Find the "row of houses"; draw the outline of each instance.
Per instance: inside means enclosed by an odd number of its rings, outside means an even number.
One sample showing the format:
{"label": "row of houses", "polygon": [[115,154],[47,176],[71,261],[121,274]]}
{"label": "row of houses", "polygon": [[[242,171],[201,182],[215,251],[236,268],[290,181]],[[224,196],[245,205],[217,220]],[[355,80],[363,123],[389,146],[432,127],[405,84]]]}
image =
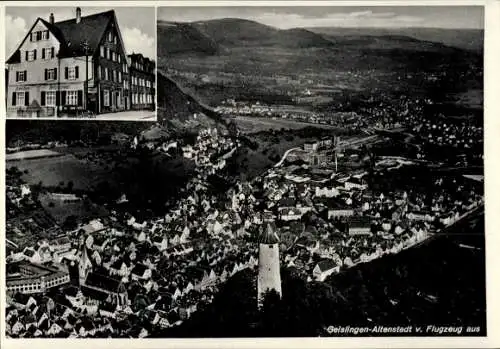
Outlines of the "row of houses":
{"label": "row of houses", "polygon": [[7,89],[6,96],[7,116],[12,117],[48,117],[88,110],[98,114],[103,113],[155,108],[155,62],[139,53],[127,54],[114,10],[86,16],[81,16],[81,9],[77,7],[75,18],[57,22],[52,13],[48,21],[38,17],[13,54],[7,60],[6,81]]}

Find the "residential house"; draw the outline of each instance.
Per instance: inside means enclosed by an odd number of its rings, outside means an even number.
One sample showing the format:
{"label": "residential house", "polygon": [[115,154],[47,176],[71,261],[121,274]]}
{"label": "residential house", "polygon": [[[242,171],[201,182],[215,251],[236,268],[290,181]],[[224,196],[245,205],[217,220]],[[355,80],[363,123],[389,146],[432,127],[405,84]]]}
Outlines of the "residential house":
{"label": "residential house", "polygon": [[330,275],[334,273],[338,273],[340,269],[340,266],[332,260],[330,259],[326,259],[321,261],[314,267],[313,272],[313,277],[318,281],[323,281]]}
{"label": "residential house", "polygon": [[141,54],[135,54],[127,55],[130,62],[129,73],[129,87],[131,103],[131,109],[149,109],[154,110],[155,106],[155,62]]}
{"label": "residential house", "polygon": [[13,116],[48,117],[77,110],[91,110],[97,113],[125,110],[124,95],[124,77],[127,73],[128,67],[122,38],[114,10],[82,17],[81,8],[76,8],[75,18],[57,22],[51,13],[48,21],[38,17],[15,51],[7,61],[9,72],[7,114]]}
{"label": "residential house", "polygon": [[107,295],[107,301],[120,306],[124,306],[128,304],[128,294],[126,289],[122,282],[109,276],[95,273],[91,272],[86,278],[84,286],[89,289],[98,291]]}
{"label": "residential house", "polygon": [[348,231],[349,235],[371,235],[371,221],[369,217],[363,216],[352,216],[348,221]]}

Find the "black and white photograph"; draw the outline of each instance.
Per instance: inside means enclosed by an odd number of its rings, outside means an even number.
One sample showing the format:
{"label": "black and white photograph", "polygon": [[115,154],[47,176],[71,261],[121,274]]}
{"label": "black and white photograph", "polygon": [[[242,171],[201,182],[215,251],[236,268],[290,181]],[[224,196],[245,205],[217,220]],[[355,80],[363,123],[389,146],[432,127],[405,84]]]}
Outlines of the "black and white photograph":
{"label": "black and white photograph", "polygon": [[[485,6],[324,6],[167,6],[106,10],[94,8],[6,8],[6,23],[13,28],[7,37],[7,59],[5,146],[5,337],[10,340],[63,338],[79,340],[94,338],[158,339],[371,338],[485,337],[491,335],[487,302],[484,165],[484,70]],[[92,120],[56,120],[91,116]]]}
{"label": "black and white photograph", "polygon": [[87,119],[156,121],[156,45],[155,41],[156,29],[154,23],[155,7],[119,7],[115,9],[100,7],[37,7],[6,7],[6,27],[9,31],[5,41],[6,49],[6,101],[8,118],[46,118],[50,119],[67,118],[83,118]]}

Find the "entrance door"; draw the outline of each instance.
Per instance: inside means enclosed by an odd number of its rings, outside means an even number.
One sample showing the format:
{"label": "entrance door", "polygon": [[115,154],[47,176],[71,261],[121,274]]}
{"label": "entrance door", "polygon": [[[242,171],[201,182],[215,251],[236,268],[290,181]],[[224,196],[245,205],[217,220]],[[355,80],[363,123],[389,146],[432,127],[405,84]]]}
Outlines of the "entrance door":
{"label": "entrance door", "polygon": [[120,109],[121,105],[120,100],[120,94],[119,92],[115,92],[115,101],[114,103],[116,107],[116,109]]}

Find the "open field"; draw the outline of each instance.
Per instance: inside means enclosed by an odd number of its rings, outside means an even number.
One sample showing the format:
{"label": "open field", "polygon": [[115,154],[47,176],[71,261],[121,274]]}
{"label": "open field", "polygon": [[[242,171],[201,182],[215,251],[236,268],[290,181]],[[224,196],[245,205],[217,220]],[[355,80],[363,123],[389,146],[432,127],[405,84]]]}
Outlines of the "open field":
{"label": "open field", "polygon": [[29,150],[6,154],[6,161],[26,160],[30,159],[41,158],[55,157],[60,156],[63,154],[47,149],[38,149],[36,150]]}
{"label": "open field", "polygon": [[237,116],[233,118],[241,132],[246,133],[254,133],[256,132],[272,130],[289,129],[293,130],[297,129],[301,129],[305,127],[315,127],[328,130],[335,130],[339,128],[330,125],[316,124],[301,122],[292,120],[282,119],[274,119],[258,117],[253,117]]}
{"label": "open field", "polygon": [[28,172],[22,175],[22,179],[31,185],[38,184],[40,181],[44,187],[56,187],[61,185],[59,184],[67,185],[68,182],[73,182],[73,188],[79,190],[88,190],[97,182],[106,177],[107,172],[99,168],[87,166],[84,161],[80,161],[71,154],[56,157],[31,159],[7,163],[7,167],[17,166],[23,173],[26,169]]}

